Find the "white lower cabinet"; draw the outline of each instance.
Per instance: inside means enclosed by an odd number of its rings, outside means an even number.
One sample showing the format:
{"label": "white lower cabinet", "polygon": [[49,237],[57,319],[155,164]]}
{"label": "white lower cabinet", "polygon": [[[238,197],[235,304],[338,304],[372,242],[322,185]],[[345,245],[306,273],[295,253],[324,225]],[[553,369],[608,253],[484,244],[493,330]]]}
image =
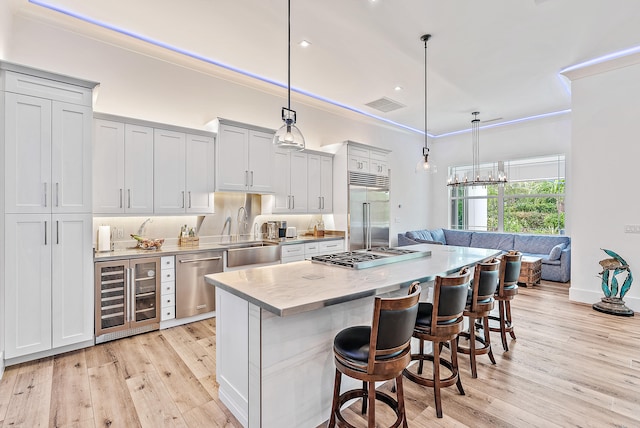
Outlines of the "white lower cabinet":
{"label": "white lower cabinet", "polygon": [[320,241],[318,245],[319,246],[318,251],[318,255],[321,255],[337,253],[345,251],[344,246],[344,239],[340,239],[336,240],[332,240]]}
{"label": "white lower cabinet", "polygon": [[336,253],[344,251],[344,239],[332,239],[330,240],[323,240],[297,244],[292,244],[282,245],[281,252],[281,264],[292,262],[306,260],[310,260],[312,256]]}
{"label": "white lower cabinet", "polygon": [[161,321],[171,320],[175,318],[175,256],[165,256],[161,258]]}
{"label": "white lower cabinet", "polygon": [[5,291],[5,358],[9,359],[92,340],[94,331],[93,316],[92,214],[6,214],[5,219],[5,237],[4,248],[6,263],[4,275]]}
{"label": "white lower cabinet", "polygon": [[294,244],[282,245],[281,250],[281,263],[283,264],[297,261],[301,261],[305,259],[304,248],[304,244],[300,243],[301,244]]}

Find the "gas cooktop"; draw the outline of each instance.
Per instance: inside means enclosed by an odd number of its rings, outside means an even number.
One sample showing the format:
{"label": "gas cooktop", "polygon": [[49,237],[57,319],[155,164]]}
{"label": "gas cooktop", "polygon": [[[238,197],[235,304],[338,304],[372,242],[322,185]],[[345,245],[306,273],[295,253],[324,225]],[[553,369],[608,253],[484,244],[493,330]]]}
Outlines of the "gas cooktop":
{"label": "gas cooktop", "polygon": [[326,255],[314,256],[311,259],[312,262],[338,266],[354,269],[361,269],[379,266],[386,264],[409,260],[422,257],[431,256],[431,251],[421,251],[397,248],[381,247],[375,247],[370,249],[344,252]]}

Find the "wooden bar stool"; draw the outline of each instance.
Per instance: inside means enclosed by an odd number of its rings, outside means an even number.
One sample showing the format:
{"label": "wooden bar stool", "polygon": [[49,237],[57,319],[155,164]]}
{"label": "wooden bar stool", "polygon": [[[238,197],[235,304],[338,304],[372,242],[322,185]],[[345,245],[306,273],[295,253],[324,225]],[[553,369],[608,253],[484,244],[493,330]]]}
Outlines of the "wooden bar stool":
{"label": "wooden bar stool", "polygon": [[495,332],[500,331],[502,343],[505,352],[509,351],[506,334],[509,333],[514,340],[516,339],[513,322],[512,321],[510,303],[518,293],[518,286],[517,282],[520,274],[522,253],[516,251],[512,251],[501,256],[502,260],[500,268],[498,289],[494,297],[498,301],[499,307],[498,316],[489,316],[489,320],[499,321],[499,327],[492,326],[489,330]]}
{"label": "wooden bar stool", "polygon": [[[459,375],[457,356],[456,338],[463,329],[463,313],[467,298],[470,279],[470,272],[468,268],[464,268],[457,274],[445,277],[437,276],[435,281],[433,295],[433,303],[420,303],[413,336],[419,340],[419,354],[411,354],[411,359],[419,361],[416,372],[409,368],[404,370],[404,375],[410,380],[422,385],[432,387],[434,393],[437,417],[442,418],[441,393],[441,388],[456,385],[461,395],[465,395]],[[422,376],[424,360],[433,361],[432,377]],[[450,350],[451,360],[447,360],[440,355],[444,343],[447,343]],[[432,341],[432,354],[424,354],[424,341]],[[442,378],[440,372],[441,365],[450,371],[450,375]]]}
{"label": "wooden bar stool", "polygon": [[[498,284],[500,264],[500,260],[495,258],[487,262],[475,264],[474,275],[468,292],[468,296],[466,306],[463,315],[468,318],[469,331],[464,331],[459,334],[457,341],[457,351],[470,356],[470,365],[473,378],[477,378],[477,371],[476,356],[487,354],[492,364],[496,364],[491,347],[489,324],[488,317],[495,304],[494,296]],[[476,332],[476,321],[482,328],[483,332],[483,336],[478,336]],[[468,346],[460,346],[460,337],[467,338],[469,342]],[[479,348],[477,342],[481,345]]]}
{"label": "wooden bar stool", "polygon": [[[346,402],[352,399],[362,397],[368,402],[368,428],[375,428],[375,399],[380,400],[393,409],[397,417],[392,427],[407,426],[402,383],[402,372],[411,361],[410,344],[418,310],[418,302],[421,290],[419,283],[415,282],[409,287],[409,296],[396,298],[375,297],[372,326],[349,327],[339,332],[334,338],[334,352],[336,369],[332,409],[328,427],[335,427],[337,422],[340,427],[356,428],[343,418],[340,409]],[[363,388],[351,390],[340,394],[341,374],[363,381]],[[375,389],[375,382],[391,380],[395,378],[397,391],[397,400],[385,393]],[[366,410],[367,406],[363,403],[363,414]]]}

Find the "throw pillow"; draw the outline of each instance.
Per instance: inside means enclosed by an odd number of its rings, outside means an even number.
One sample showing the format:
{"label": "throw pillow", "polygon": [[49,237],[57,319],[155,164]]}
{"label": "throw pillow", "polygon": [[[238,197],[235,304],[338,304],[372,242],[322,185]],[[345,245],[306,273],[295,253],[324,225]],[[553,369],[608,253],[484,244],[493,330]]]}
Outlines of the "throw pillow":
{"label": "throw pillow", "polygon": [[562,243],[557,245],[552,248],[549,254],[549,260],[559,260],[563,249],[565,248],[565,244]]}

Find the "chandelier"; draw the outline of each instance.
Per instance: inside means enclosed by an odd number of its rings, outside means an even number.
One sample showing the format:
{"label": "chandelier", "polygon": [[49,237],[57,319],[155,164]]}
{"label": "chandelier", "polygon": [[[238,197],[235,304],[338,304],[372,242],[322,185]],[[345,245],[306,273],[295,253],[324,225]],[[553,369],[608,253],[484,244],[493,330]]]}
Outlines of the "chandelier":
{"label": "chandelier", "polygon": [[497,163],[497,170],[495,170],[493,165],[481,170],[479,158],[479,129],[480,119],[478,119],[479,112],[472,112],[473,118],[471,122],[472,140],[472,154],[473,162],[470,173],[467,171],[463,177],[459,177],[455,171],[448,179],[447,185],[451,187],[480,186],[503,184],[507,182],[507,177],[504,171],[504,162],[501,161]]}

